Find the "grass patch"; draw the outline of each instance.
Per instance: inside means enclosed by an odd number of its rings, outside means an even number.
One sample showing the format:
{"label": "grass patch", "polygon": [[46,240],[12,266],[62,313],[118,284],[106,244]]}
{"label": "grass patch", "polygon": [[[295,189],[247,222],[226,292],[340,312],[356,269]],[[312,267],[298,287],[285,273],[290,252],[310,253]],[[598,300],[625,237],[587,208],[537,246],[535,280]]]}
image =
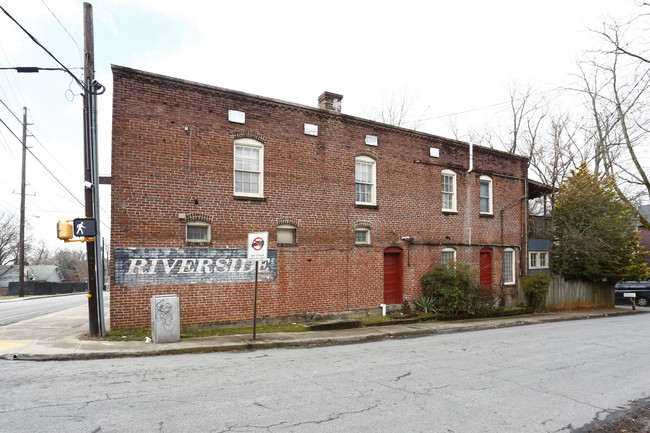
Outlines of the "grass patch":
{"label": "grass patch", "polygon": [[[219,336],[223,336],[241,334],[253,334],[253,326],[248,327],[223,328],[219,329],[205,329],[189,330],[181,332],[181,339],[201,337]],[[139,329],[120,329],[107,331],[104,338],[109,341],[144,341],[146,337],[151,337],[151,330],[147,328]],[[257,326],[256,333],[296,332],[304,332],[308,329],[301,325],[286,324],[284,325],[273,325]]]}

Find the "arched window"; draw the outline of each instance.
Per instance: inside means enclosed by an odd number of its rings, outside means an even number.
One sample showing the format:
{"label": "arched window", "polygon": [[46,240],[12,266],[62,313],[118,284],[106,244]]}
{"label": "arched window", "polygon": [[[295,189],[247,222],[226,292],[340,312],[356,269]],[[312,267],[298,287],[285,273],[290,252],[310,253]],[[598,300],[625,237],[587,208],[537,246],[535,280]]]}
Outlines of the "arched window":
{"label": "arched window", "polygon": [[442,211],[455,212],[457,211],[457,207],[456,178],[456,173],[451,170],[442,170],[441,175],[442,206]]}
{"label": "arched window", "polygon": [[493,215],[493,182],[491,177],[485,176],[480,176],[480,214]]}
{"label": "arched window", "polygon": [[234,141],[234,195],[249,197],[263,197],[264,159],[264,146],[262,142],[247,138],[242,138]]}
{"label": "arched window", "polygon": [[365,205],[376,205],[376,161],[370,157],[364,156],[359,156],[355,158],[355,200],[356,204]]}
{"label": "arched window", "polygon": [[452,248],[444,248],[441,253],[441,262],[443,266],[448,267],[454,262],[456,261],[456,250]]}

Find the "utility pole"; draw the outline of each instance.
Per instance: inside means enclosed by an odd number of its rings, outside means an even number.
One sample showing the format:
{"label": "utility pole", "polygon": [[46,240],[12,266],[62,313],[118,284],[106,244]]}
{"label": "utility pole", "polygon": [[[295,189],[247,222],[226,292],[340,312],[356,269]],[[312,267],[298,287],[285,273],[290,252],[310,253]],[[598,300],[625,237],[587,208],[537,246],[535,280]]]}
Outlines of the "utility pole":
{"label": "utility pole", "polygon": [[27,145],[26,141],[27,137],[27,108],[23,107],[23,114],[22,161],[21,190],[20,222],[19,241],[19,292],[18,290],[19,297],[25,297],[25,292],[24,270],[25,266],[25,212],[26,178],[26,153]]}
{"label": "utility pole", "polygon": [[84,161],[85,183],[85,210],[87,218],[95,218],[97,230],[96,235],[92,241],[86,241],[88,266],[88,282],[89,292],[88,296],[89,314],[89,333],[91,337],[98,336],[105,337],[103,298],[103,264],[101,260],[101,254],[100,215],[98,189],[99,183],[98,169],[97,122],[97,114],[96,103],[99,86],[94,77],[94,38],[92,5],[88,3],[83,3],[84,13],[84,120]]}

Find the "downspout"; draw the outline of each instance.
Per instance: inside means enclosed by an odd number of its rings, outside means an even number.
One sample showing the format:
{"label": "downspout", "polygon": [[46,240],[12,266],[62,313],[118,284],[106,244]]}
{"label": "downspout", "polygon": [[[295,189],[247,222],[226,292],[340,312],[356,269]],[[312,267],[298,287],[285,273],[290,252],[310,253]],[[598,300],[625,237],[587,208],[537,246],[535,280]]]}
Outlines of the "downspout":
{"label": "downspout", "polygon": [[[468,162],[469,167],[467,173],[471,173],[473,170],[473,144],[470,140],[469,145],[469,164]],[[470,247],[472,244],[472,229],[471,224],[469,224],[468,231],[468,243]],[[468,175],[468,187],[470,185],[471,181]],[[469,195],[468,197],[468,205],[469,203]],[[470,187],[468,189],[468,194],[469,192]]]}

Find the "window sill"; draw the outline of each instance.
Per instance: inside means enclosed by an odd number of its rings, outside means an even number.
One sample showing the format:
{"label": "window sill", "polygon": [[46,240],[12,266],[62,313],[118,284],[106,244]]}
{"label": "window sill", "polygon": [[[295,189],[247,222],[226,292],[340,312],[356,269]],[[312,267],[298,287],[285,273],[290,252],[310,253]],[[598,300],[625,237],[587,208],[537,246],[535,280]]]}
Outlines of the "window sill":
{"label": "window sill", "polygon": [[194,242],[186,241],[185,244],[189,247],[208,247],[212,245],[211,241],[198,242]]}
{"label": "window sill", "polygon": [[374,204],[367,204],[355,203],[355,207],[357,208],[374,209],[378,209],[378,205]]}
{"label": "window sill", "polygon": [[355,243],[355,246],[358,247],[372,247],[372,244],[368,244],[366,243],[362,244],[358,243]]}
{"label": "window sill", "polygon": [[276,244],[278,248],[289,247],[298,247],[298,244],[296,243],[278,243]]}
{"label": "window sill", "polygon": [[479,216],[479,218],[494,218],[494,214],[490,213],[480,213]]}
{"label": "window sill", "polygon": [[233,195],[233,199],[235,200],[242,201],[256,201],[265,202],[267,201],[267,197],[261,197],[247,196]]}
{"label": "window sill", "polygon": [[456,210],[444,210],[443,208],[442,213],[444,215],[454,215],[458,214],[458,211]]}

